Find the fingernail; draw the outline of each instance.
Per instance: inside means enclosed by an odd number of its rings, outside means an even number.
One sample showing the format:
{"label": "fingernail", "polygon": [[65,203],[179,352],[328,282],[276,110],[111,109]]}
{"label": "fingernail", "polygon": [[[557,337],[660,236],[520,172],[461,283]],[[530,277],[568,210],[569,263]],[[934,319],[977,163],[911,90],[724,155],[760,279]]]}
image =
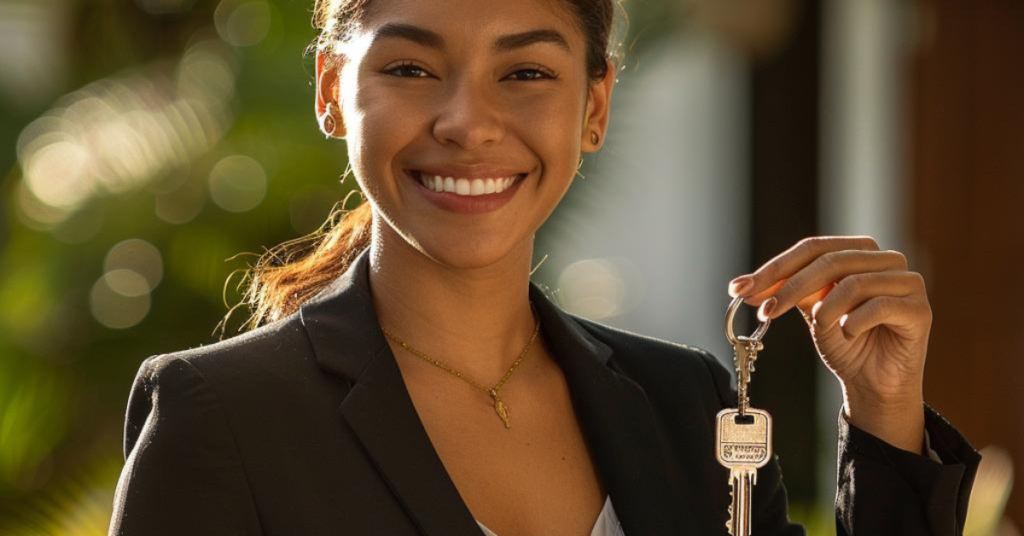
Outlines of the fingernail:
{"label": "fingernail", "polygon": [[761,321],[765,321],[769,319],[771,314],[776,306],[777,304],[777,297],[771,297],[761,305],[758,312],[758,316]]}
{"label": "fingernail", "polygon": [[739,277],[730,282],[729,289],[729,293],[734,297],[746,294],[754,285],[754,280],[750,275]]}
{"label": "fingernail", "polygon": [[817,301],[812,307],[811,313],[811,317],[816,323],[816,319],[818,312],[823,304],[823,301]]}

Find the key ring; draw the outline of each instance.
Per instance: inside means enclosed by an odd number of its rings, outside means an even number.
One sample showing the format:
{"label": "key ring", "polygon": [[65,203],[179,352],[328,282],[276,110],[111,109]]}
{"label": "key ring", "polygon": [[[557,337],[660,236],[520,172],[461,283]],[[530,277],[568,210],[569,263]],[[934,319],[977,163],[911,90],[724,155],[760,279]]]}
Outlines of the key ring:
{"label": "key ring", "polygon": [[[743,303],[744,298],[740,295],[733,299],[728,309],[726,317],[725,330],[726,336],[731,345],[735,346],[740,343],[733,330],[734,317],[739,305]],[[760,341],[767,331],[770,324],[771,318],[761,322],[754,332],[748,338],[749,340]]]}

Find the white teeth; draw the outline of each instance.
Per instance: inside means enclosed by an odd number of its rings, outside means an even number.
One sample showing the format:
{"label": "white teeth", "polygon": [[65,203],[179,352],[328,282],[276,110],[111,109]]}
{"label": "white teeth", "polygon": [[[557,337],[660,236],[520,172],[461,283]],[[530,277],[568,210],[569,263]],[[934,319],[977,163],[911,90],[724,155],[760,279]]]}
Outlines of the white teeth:
{"label": "white teeth", "polygon": [[436,192],[450,192],[458,195],[473,196],[502,192],[513,184],[517,177],[491,178],[484,178],[472,179],[436,176],[426,176],[419,172],[419,179],[424,186]]}

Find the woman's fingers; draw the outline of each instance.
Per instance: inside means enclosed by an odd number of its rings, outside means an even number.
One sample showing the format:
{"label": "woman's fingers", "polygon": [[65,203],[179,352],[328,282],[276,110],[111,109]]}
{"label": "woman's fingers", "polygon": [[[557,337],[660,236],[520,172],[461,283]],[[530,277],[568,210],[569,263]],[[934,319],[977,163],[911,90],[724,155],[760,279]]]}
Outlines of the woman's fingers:
{"label": "woman's fingers", "polygon": [[805,238],[792,247],[773,258],[752,274],[736,278],[729,284],[729,291],[734,297],[740,295],[747,296],[760,294],[781,280],[787,279],[825,253],[850,249],[872,251],[879,251],[879,245],[869,236],[825,236]]}
{"label": "woman's fingers", "polygon": [[840,283],[847,278],[855,275],[891,271],[906,271],[907,263],[905,256],[895,251],[870,251],[845,250],[826,253],[817,258],[790,278],[774,295],[776,302],[763,304],[758,316],[776,318],[812,295],[824,289],[829,292],[828,287],[834,282]]}
{"label": "woman's fingers", "polygon": [[848,338],[853,339],[877,326],[885,325],[899,332],[906,332],[910,329],[921,324],[920,318],[930,317],[930,308],[922,306],[921,301],[910,297],[898,298],[887,296],[880,296],[871,299],[850,313],[842,327]]}
{"label": "woman's fingers", "polygon": [[[814,304],[811,310],[812,324],[817,332],[824,332],[836,326],[841,321],[843,316],[848,315],[874,297],[886,297],[902,298],[916,294],[923,289],[923,280],[919,274],[912,272],[894,272],[855,274],[842,279],[823,300]],[[849,318],[840,325],[848,335],[846,328]]]}
{"label": "woman's fingers", "polygon": [[762,306],[757,315],[763,320],[767,317],[776,318],[794,306],[802,306],[805,310],[828,294],[834,282],[852,274],[907,269],[907,260],[901,253],[894,251],[880,251],[876,242],[871,237],[858,236],[854,237],[816,237],[803,240],[793,247],[772,259],[752,274],[734,279],[729,286],[729,293],[734,296],[743,295],[747,304]]}

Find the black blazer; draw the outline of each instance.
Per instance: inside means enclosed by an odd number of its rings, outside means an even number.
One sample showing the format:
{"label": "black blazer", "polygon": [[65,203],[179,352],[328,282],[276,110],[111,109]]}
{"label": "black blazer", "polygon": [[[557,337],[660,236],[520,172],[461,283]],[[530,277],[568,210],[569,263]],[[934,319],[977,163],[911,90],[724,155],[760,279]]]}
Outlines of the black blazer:
{"label": "black blazer", "polygon": [[[363,536],[480,536],[481,531],[445,469],[419,419],[393,355],[377,323],[368,280],[368,251],[364,251],[338,278],[294,314],[266,326],[217,343],[148,358],[141,365],[128,400],[124,444],[126,462],[117,487],[110,534],[131,536],[328,535]],[[569,386],[572,402],[591,453],[627,536],[724,535],[729,492],[726,470],[717,464],[712,450],[716,412],[737,402],[727,369],[703,350],[612,328],[563,311],[532,281],[528,291]],[[926,406],[927,430],[944,464],[892,447],[841,419],[837,521],[839,535],[960,535],[979,455],[951,425]],[[804,535],[804,529],[788,520],[786,494],[777,457],[759,473],[754,492],[753,535]]]}

